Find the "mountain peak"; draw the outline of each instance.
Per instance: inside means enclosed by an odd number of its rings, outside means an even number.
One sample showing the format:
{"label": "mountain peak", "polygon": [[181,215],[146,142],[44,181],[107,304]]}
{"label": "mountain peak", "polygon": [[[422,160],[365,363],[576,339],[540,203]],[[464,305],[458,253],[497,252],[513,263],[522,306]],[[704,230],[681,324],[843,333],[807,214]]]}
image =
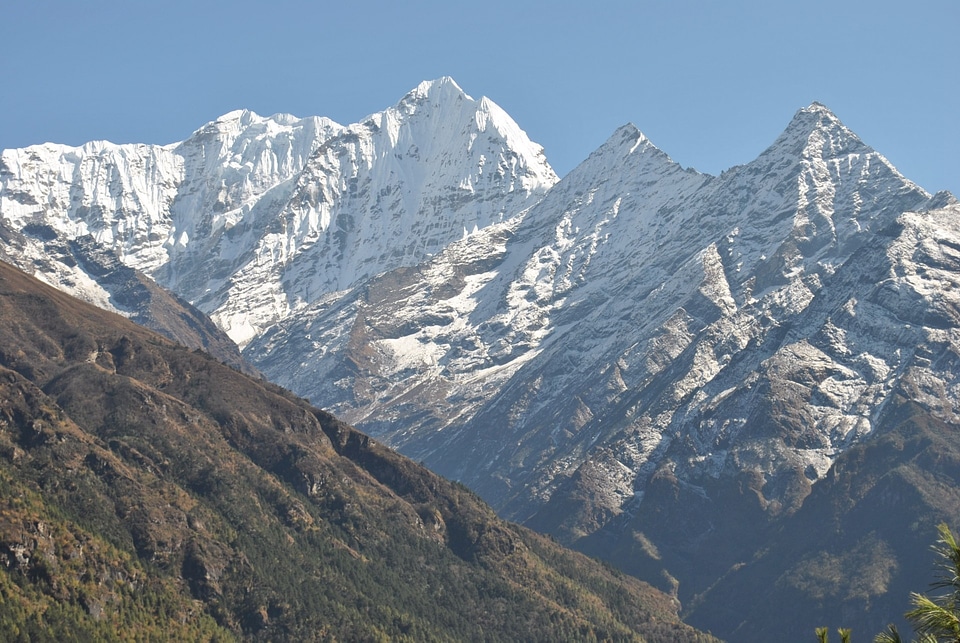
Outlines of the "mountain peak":
{"label": "mountain peak", "polygon": [[247,109],[237,109],[221,116],[214,121],[211,125],[233,127],[239,126],[240,128],[247,127],[253,123],[264,120],[264,118],[255,112]]}
{"label": "mountain peak", "polygon": [[429,98],[435,98],[439,100],[458,99],[463,99],[474,100],[470,96],[465,93],[452,77],[444,76],[434,80],[427,80],[423,81],[415,88],[408,93],[401,101],[402,104],[409,101],[420,101]]}
{"label": "mountain peak", "polygon": [[617,129],[594,154],[601,153],[605,155],[612,153],[619,157],[626,157],[640,154],[645,155],[650,154],[661,157],[667,162],[673,163],[669,156],[659,148],[633,123],[627,123]]}
{"label": "mountain peak", "polygon": [[795,132],[802,135],[809,135],[816,131],[824,131],[829,130],[849,136],[856,137],[829,108],[815,100],[808,106],[797,111],[784,132]]}
{"label": "mountain peak", "polygon": [[224,133],[231,133],[235,134],[245,129],[253,124],[265,120],[260,115],[250,110],[244,109],[237,109],[227,113],[204,125],[194,132],[192,136],[198,136],[211,135],[218,136]]}
{"label": "mountain peak", "polygon": [[815,100],[808,106],[797,111],[783,132],[776,140],[761,156],[765,156],[771,153],[807,158],[816,157],[826,159],[854,153],[869,153],[873,151],[828,108]]}
{"label": "mountain peak", "polygon": [[659,148],[632,123],[628,122],[615,130],[606,141],[568,174],[572,182],[587,180],[586,177],[604,175],[614,172],[614,168],[624,168],[626,163],[636,170],[641,166],[661,168],[674,167],[681,168],[670,156]]}
{"label": "mountain peak", "polygon": [[623,138],[632,137],[636,137],[645,138],[645,136],[634,123],[628,122],[617,129],[611,137],[611,139],[619,136]]}
{"label": "mountain peak", "polygon": [[226,122],[254,118],[260,117],[255,113],[246,109],[235,109],[217,118],[215,122]]}
{"label": "mountain peak", "polygon": [[631,121],[616,130],[614,136],[619,136],[624,140],[632,140],[635,146],[641,144],[648,148],[660,149],[634,124]]}

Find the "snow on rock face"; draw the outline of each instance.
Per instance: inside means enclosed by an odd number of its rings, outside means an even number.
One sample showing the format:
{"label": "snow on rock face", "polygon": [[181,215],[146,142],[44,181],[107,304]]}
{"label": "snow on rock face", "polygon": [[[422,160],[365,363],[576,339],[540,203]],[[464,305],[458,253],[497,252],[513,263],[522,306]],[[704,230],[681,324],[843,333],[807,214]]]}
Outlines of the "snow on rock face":
{"label": "snow on rock face", "polygon": [[[159,240],[167,237],[170,227],[169,207],[173,200],[183,172],[182,162],[167,149],[159,146],[135,145],[119,146],[95,141],[77,149],[49,144],[18,150],[4,150],[0,159],[0,181],[0,210],[6,223],[16,229],[23,229],[31,224],[48,226],[68,238],[90,234],[98,242],[116,249],[146,265],[162,262],[165,253]],[[148,230],[155,230],[158,238],[149,240]]]}
{"label": "snow on rock face", "polygon": [[428,83],[423,83],[394,107],[349,127],[319,148],[304,168],[272,228],[259,238],[253,259],[232,279],[214,316],[228,329],[249,320],[249,292],[264,282],[283,284],[282,292],[264,293],[261,309],[277,308],[277,315],[261,322],[261,328],[323,294],[343,290],[359,280],[395,267],[417,264],[469,232],[509,218],[536,201],[557,180],[541,152],[503,111],[487,99],[476,101],[462,92],[450,78]]}
{"label": "snow on rock face", "polygon": [[[659,194],[660,181],[675,180],[691,191],[711,178],[682,170],[631,126],[616,133],[605,146],[547,195],[546,199],[521,217],[488,227],[456,243],[417,270],[387,274],[343,298],[357,303],[354,315],[343,316],[343,304],[306,309],[252,344],[247,352],[256,361],[278,365],[269,371],[278,381],[327,406],[350,421],[361,422],[374,407],[377,421],[401,420],[408,407],[406,390],[425,380],[443,382],[442,389],[423,400],[442,401],[443,411],[431,411],[442,426],[455,424],[498,389],[498,385],[536,354],[541,341],[553,332],[552,314],[570,315],[589,306],[588,302],[566,300],[577,284],[588,283],[594,254],[618,254],[640,250],[630,242],[634,221],[616,221],[623,199],[602,186],[586,195],[578,194],[580,184],[611,174],[612,168],[626,164],[645,180],[646,190]],[[396,353],[393,344],[400,333],[418,342],[406,344],[411,350],[433,353],[438,346],[442,352],[436,363],[419,371],[398,373],[386,355]],[[330,386],[328,374],[362,361],[356,352],[376,356],[373,367],[361,377],[376,379],[357,388],[352,375],[333,378],[337,386]],[[566,207],[572,202],[607,203],[601,222],[580,221],[575,210]],[[335,334],[343,344],[330,345],[334,338],[314,339],[312,350],[298,339],[339,324],[350,324],[350,328],[339,327]],[[377,390],[378,406],[366,407],[355,398]],[[285,355],[297,355],[301,362],[292,367]],[[552,214],[558,209],[568,208],[558,221]],[[346,337],[361,335],[364,341],[346,342]],[[614,236],[623,246],[604,242]],[[327,315],[335,315],[338,322],[327,321]],[[627,197],[628,204],[643,197]],[[454,400],[455,411],[445,400]]]}
{"label": "snow on rock face", "polygon": [[[840,310],[889,305],[891,298],[862,291],[878,271],[888,271],[887,245],[908,211],[923,208],[931,200],[819,104],[800,110],[780,137],[753,162],[713,177],[680,168],[630,124],[621,129],[520,218],[481,230],[416,268],[388,273],[295,315],[250,346],[246,353],[264,372],[449,476],[465,481],[510,516],[546,515],[567,496],[594,498],[590,516],[564,515],[580,527],[545,518],[540,525],[563,535],[582,534],[582,524],[599,525],[642,501],[650,476],[664,466],[694,485],[747,468],[766,477],[769,509],[795,500],[782,472],[797,470],[814,479],[823,473],[839,452],[870,430],[910,359],[905,348],[920,335],[862,320],[879,318],[865,310],[852,327]],[[917,287],[897,286],[897,299],[918,307]]]}
{"label": "snow on rock face", "polygon": [[[752,467],[774,480],[785,468],[799,467],[820,476],[839,451],[871,428],[869,414],[891,390],[892,383],[861,376],[858,369],[843,364],[817,367],[817,388],[796,394],[797,363],[804,372],[824,356],[799,340],[807,335],[817,336],[828,318],[817,303],[829,284],[833,293],[854,285],[835,273],[871,243],[905,211],[924,206],[929,196],[897,173],[881,156],[867,147],[822,106],[815,105],[799,112],[782,136],[754,162],[727,172],[684,203],[689,217],[668,233],[662,251],[648,255],[632,272],[623,265],[605,267],[607,274],[630,275],[636,280],[604,304],[607,320],[630,320],[589,353],[596,358],[567,383],[555,379],[545,394],[588,405],[596,419],[575,433],[581,443],[538,476],[524,482],[546,499],[553,491],[555,473],[568,473],[596,458],[615,459],[636,473],[631,485],[639,499],[654,469],[676,461],[676,473],[691,482]],[[572,347],[590,343],[572,332],[560,344],[554,362],[568,361]],[[610,400],[607,374],[614,363],[624,392]],[[892,345],[877,345],[874,353],[857,358],[866,365],[896,351]],[[555,412],[557,405],[543,404],[555,413],[539,420],[545,427],[573,414]],[[529,511],[529,502],[515,495],[508,500],[516,511]],[[772,500],[781,500],[784,489],[767,488]],[[796,424],[785,426],[778,419],[795,413]],[[663,335],[674,352],[662,355]],[[620,512],[623,503],[615,497],[608,502]],[[747,429],[762,433],[748,438]]]}
{"label": "snow on rock face", "polygon": [[192,282],[206,283],[210,273],[200,269],[192,273],[190,267],[219,243],[219,239],[267,192],[297,174],[314,148],[340,126],[325,119],[295,119],[284,114],[265,119],[250,112],[233,112],[199,129],[187,142],[171,145],[116,145],[104,142],[89,143],[77,149],[49,144],[17,150],[4,150],[0,159],[0,218],[11,228],[22,230],[41,227],[53,230],[61,243],[88,235],[94,241],[117,254],[121,261],[148,274],[180,294],[188,294]]}
{"label": "snow on rock face", "polygon": [[[557,179],[537,145],[492,101],[471,99],[449,78],[421,84],[394,107],[345,128],[325,118],[261,117],[249,111],[234,111],[199,129],[185,142],[168,146],[91,144],[78,148],[50,145],[4,151],[0,160],[0,218],[13,229],[47,225],[64,241],[86,235],[114,251],[123,262],[146,273],[209,314],[241,345],[296,309],[381,271],[418,263],[470,231],[511,216],[536,201]],[[81,266],[58,284],[67,289],[84,279]],[[43,253],[42,239],[33,252]]]}

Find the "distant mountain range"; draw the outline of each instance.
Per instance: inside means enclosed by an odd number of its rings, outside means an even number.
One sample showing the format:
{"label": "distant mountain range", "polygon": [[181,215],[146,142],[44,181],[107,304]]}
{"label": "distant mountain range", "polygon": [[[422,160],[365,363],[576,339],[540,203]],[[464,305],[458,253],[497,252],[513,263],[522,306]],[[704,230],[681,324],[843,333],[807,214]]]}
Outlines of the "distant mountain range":
{"label": "distant mountain range", "polygon": [[[949,193],[929,194],[903,176],[818,102],[798,111],[781,136],[755,160],[716,177],[681,168],[631,124],[624,127],[561,181],[536,146],[496,104],[468,97],[450,78],[422,84],[391,108],[354,125],[236,111],[204,127],[183,143],[167,146],[44,146],[4,151],[0,159],[0,217],[8,261],[98,305],[135,315],[101,265],[137,270],[210,316],[261,373],[482,495],[501,513],[610,561],[680,597],[693,623],[734,639],[798,638],[795,630],[822,618],[872,634],[906,609],[906,593],[925,582],[906,561],[924,553],[940,520],[957,521],[957,471],[951,468],[960,402],[956,356],[960,354],[960,207]],[[892,516],[871,498],[900,471]],[[766,601],[790,598],[796,620],[774,617]],[[740,585],[761,578],[773,588],[753,596]],[[822,538],[792,536],[829,525]],[[846,570],[842,578],[825,574],[824,567]]]}

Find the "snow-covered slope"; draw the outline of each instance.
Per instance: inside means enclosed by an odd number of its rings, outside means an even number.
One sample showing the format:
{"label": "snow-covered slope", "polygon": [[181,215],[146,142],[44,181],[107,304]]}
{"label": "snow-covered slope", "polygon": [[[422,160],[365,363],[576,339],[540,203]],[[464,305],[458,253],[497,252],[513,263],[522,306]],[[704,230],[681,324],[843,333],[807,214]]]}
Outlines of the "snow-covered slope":
{"label": "snow-covered slope", "polygon": [[[642,178],[638,193],[627,196],[627,211],[639,206],[651,213],[678,195],[663,186],[676,183],[681,192],[692,192],[712,178],[680,168],[629,125],[618,131],[605,145],[555,187],[539,205],[525,215],[485,229],[450,246],[436,258],[416,268],[390,272],[347,293],[321,301],[267,332],[247,349],[251,358],[267,367],[282,382],[377,433],[393,435],[395,431],[429,435],[430,429],[404,421],[411,411],[418,415],[435,403],[433,429],[461,425],[523,365],[538,353],[542,340],[555,334],[553,316],[578,315],[587,292],[600,285],[585,276],[597,251],[620,253],[644,249],[621,234],[635,226],[628,219],[617,221],[624,200],[619,182],[605,179],[622,171]],[[584,204],[603,211],[598,221],[585,220],[580,211]],[[286,356],[299,356],[294,365]]]}
{"label": "snow-covered slope", "polygon": [[[82,265],[73,261],[55,248],[82,238],[114,253],[125,264],[148,274],[181,294],[194,283],[207,284],[216,274],[209,252],[243,215],[271,193],[296,177],[314,150],[341,127],[325,119],[298,119],[283,115],[266,118],[237,110],[200,129],[186,142],[170,145],[118,145],[96,141],[77,148],[51,144],[3,151],[0,157],[0,217],[8,227],[22,231],[36,242],[18,251],[20,268],[103,307],[126,312]],[[190,271],[191,261],[202,263]],[[231,257],[217,257],[230,263]]]}
{"label": "snow-covered slope", "polygon": [[[838,269],[886,236],[904,212],[930,207],[931,198],[849,131],[826,107],[816,103],[798,112],[782,135],[756,161],[713,177],[680,168],[632,126],[622,128],[523,217],[479,231],[420,266],[391,272],[300,311],[250,345],[245,354],[269,375],[445,474],[465,481],[513,518],[527,519],[572,541],[642,503],[647,483],[659,467],[670,466],[692,482],[750,469],[761,476],[768,507],[797,501],[794,482],[808,489],[844,447],[872,429],[871,419],[892,389],[900,363],[893,344],[850,345],[848,361],[836,365],[807,336],[831,332],[819,297],[826,284],[839,283]],[[818,385],[790,398],[774,384],[773,393],[761,393],[768,380],[782,383],[803,380],[798,373],[814,372]],[[794,415],[789,431],[781,424]]]}
{"label": "snow-covered slope", "polygon": [[[50,255],[48,244],[87,236],[115,253],[124,264],[139,269],[206,312],[238,343],[244,344],[268,326],[326,294],[394,267],[416,264],[475,229],[509,217],[538,200],[557,179],[537,147],[494,102],[469,98],[449,77],[421,84],[393,107],[346,127],[324,118],[262,117],[247,111],[232,112],[200,129],[184,142],[167,146],[91,144],[79,148],[51,145],[4,151],[0,160],[0,219],[16,231],[44,230],[21,255],[21,268]],[[63,258],[37,275],[102,306],[123,310],[84,268]]]}
{"label": "snow-covered slope", "polygon": [[245,342],[278,319],[328,293],[343,290],[359,280],[399,266],[414,265],[472,231],[511,216],[535,202],[557,179],[541,152],[500,108],[487,99],[472,100],[450,79],[422,83],[394,107],[346,128],[317,149],[294,182],[281,210],[262,219],[270,224],[254,236],[234,244],[245,248],[244,263],[224,284],[208,293],[190,292],[238,342]]}

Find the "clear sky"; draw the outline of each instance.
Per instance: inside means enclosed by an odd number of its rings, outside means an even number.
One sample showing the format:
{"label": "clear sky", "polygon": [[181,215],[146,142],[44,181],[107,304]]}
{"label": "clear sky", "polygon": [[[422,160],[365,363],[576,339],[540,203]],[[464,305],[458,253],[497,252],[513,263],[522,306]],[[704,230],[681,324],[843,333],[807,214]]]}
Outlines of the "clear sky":
{"label": "clear sky", "polygon": [[0,0],[0,149],[50,141],[75,145],[98,138],[119,142],[168,143],[184,139],[203,124],[233,109],[327,116],[345,125],[394,104],[420,81],[450,75],[473,97],[488,96],[502,107],[540,144],[561,177],[625,123],[632,122],[679,163],[713,174],[752,159],[775,139],[799,108],[819,100],[907,176],[931,192],[946,188],[960,195],[960,0],[637,0],[633,1],[417,0],[394,1],[201,0]]}

